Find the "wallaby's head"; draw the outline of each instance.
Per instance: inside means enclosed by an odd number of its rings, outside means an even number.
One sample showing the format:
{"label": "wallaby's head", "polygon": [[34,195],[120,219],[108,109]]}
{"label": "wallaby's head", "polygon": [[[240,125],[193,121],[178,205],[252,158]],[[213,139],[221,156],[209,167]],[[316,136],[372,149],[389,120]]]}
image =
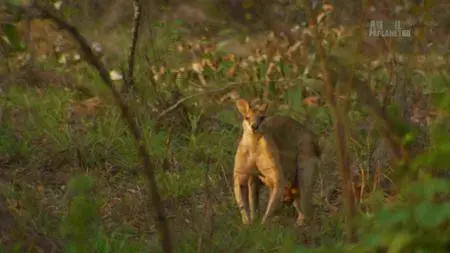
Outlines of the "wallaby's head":
{"label": "wallaby's head", "polygon": [[243,99],[240,99],[236,101],[236,106],[243,117],[243,125],[244,131],[249,131],[256,132],[259,128],[265,117],[268,106],[267,104],[262,104],[256,107],[251,107],[247,101]]}

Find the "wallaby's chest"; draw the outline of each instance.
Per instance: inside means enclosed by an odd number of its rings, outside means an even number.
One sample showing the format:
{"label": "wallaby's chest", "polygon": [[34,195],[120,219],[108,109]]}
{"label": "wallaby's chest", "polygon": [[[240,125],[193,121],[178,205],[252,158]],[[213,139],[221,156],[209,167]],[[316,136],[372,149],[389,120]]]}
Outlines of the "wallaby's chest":
{"label": "wallaby's chest", "polygon": [[250,146],[241,146],[239,152],[239,153],[243,154],[246,158],[245,161],[246,159],[247,166],[252,166],[252,167],[256,166],[256,162],[259,155],[258,149],[254,147]]}

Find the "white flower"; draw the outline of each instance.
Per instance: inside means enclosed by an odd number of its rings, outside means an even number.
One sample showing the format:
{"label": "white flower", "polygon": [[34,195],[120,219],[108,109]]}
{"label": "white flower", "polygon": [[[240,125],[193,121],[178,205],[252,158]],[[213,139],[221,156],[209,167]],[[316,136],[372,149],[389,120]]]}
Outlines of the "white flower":
{"label": "white flower", "polygon": [[73,60],[78,61],[82,58],[81,57],[80,54],[76,53],[73,55]]}
{"label": "white flower", "polygon": [[115,81],[122,80],[123,78],[122,73],[121,75],[118,71],[114,70],[111,70],[109,74],[110,74],[110,76],[111,80]]}
{"label": "white flower", "polygon": [[97,53],[103,53],[103,49],[101,45],[99,45],[101,44],[97,42],[93,42],[91,46],[93,50]]}
{"label": "white flower", "polygon": [[62,64],[66,64],[67,62],[66,54],[62,54],[58,60],[58,63]]}
{"label": "white flower", "polygon": [[62,1],[57,1],[53,4],[55,8],[55,9],[59,10],[61,7],[63,3]]}
{"label": "white flower", "polygon": [[195,72],[199,73],[203,72],[203,66],[199,63],[194,63],[192,64],[192,68]]}

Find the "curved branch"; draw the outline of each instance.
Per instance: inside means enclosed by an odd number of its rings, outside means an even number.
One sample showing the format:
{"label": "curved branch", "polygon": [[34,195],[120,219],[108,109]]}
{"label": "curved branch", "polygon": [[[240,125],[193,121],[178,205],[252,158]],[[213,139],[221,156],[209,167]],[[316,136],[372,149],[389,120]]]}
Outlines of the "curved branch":
{"label": "curved branch", "polygon": [[136,145],[144,167],[144,172],[148,179],[153,207],[155,211],[155,218],[158,225],[161,238],[161,245],[164,252],[168,253],[172,253],[173,249],[170,232],[166,217],[157,185],[154,172],[147,148],[142,137],[142,132],[139,126],[133,119],[134,118],[127,104],[125,103],[120,94],[114,86],[106,67],[94,53],[86,39],[82,36],[75,26],[70,24],[57,14],[48,8],[37,5],[34,7],[39,10],[44,18],[51,20],[62,29],[67,31],[79,45],[86,59],[98,72],[103,81],[110,90],[113,95],[115,102],[120,109],[123,118],[126,122],[135,140]]}

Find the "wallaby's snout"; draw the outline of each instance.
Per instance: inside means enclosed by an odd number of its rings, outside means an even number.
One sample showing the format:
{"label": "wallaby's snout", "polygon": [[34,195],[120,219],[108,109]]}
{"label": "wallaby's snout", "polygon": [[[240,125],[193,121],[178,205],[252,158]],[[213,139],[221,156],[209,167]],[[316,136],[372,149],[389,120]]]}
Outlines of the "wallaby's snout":
{"label": "wallaby's snout", "polygon": [[251,127],[254,132],[257,131],[260,125],[263,121],[265,117],[264,115],[256,115],[258,116],[254,117],[253,124],[252,122]]}

